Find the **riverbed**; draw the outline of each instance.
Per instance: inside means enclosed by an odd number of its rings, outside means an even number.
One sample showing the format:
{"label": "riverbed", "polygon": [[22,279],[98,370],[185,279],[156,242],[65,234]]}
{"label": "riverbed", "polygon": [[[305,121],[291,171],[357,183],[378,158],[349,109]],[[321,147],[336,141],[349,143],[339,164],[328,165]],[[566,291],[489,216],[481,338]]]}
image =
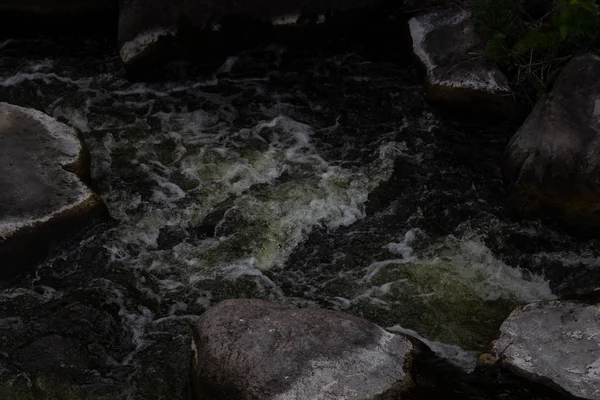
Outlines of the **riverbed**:
{"label": "riverbed", "polygon": [[506,212],[499,164],[506,143],[519,126],[516,122],[482,121],[442,112],[425,101],[421,77],[407,54],[391,45],[373,48],[387,37],[364,40],[328,37],[303,48],[270,43],[235,53],[215,67],[174,63],[166,80],[142,83],[129,80],[110,41],[101,39],[10,40],[0,43],[0,100],[39,109],[77,128],[91,152],[93,185],[108,205],[112,220],[87,229],[66,242],[57,243],[48,258],[33,270],[4,283],[0,293],[0,356],[5,358],[0,377],[24,392],[37,385],[34,376],[48,376],[42,362],[31,361],[40,337],[57,334],[70,355],[65,355],[66,376],[92,398],[185,398],[190,339],[189,326],[205,310],[222,299],[246,297],[268,299],[296,306],[313,306],[342,310],[368,319],[392,331],[408,334],[426,342],[435,353],[466,374],[474,369],[477,356],[494,338],[501,323],[517,305],[548,299],[593,297],[600,282],[598,241],[575,239],[545,221],[513,221]]}

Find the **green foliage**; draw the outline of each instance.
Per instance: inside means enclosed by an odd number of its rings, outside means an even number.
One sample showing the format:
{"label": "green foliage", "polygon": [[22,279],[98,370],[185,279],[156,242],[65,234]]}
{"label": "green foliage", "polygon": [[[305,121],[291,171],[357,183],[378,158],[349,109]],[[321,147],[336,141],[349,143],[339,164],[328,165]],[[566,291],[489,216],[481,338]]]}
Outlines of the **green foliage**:
{"label": "green foliage", "polygon": [[473,13],[475,26],[479,35],[484,39],[486,56],[500,65],[510,76],[517,91],[533,101],[551,88],[560,71],[568,60],[579,53],[600,50],[600,12],[595,0],[558,0],[550,12],[535,21],[523,10],[523,0],[476,0]]}

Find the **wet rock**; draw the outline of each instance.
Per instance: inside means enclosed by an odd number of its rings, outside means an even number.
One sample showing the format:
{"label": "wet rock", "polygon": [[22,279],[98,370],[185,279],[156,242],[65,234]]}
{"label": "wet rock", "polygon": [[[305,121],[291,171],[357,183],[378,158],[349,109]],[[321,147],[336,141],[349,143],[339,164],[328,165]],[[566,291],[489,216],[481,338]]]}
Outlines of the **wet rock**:
{"label": "wet rock", "polygon": [[503,365],[520,375],[560,390],[578,398],[593,400],[600,399],[600,310],[599,306],[573,302],[554,301],[552,302],[531,304],[515,310],[502,325],[499,339],[494,343],[493,350],[496,356],[501,358]]}
{"label": "wet rock", "polygon": [[192,362],[192,350],[190,344],[192,340],[192,336],[188,325],[185,333],[164,333],[153,343],[143,350],[141,356],[141,368],[133,379],[137,388],[135,398],[141,400],[180,400],[187,400],[191,398],[191,393],[189,367]]}
{"label": "wet rock", "polygon": [[477,36],[470,20],[470,13],[463,10],[439,10],[414,17],[408,22],[413,51],[416,59],[426,72],[426,94],[429,100],[455,110],[475,114],[481,113],[509,118],[514,117],[517,109],[508,81],[502,72],[492,63],[485,59],[482,41]]}
{"label": "wet rock", "polygon": [[136,330],[131,330],[128,322],[132,315],[127,313],[130,303],[123,296],[124,288],[105,279],[87,280],[90,287],[71,290],[51,300],[47,298],[52,292],[39,294],[32,290],[16,289],[0,296],[0,399],[78,399],[113,400],[129,399],[142,400],[190,400],[190,375],[192,335],[188,320],[171,316],[150,324],[145,329],[149,334],[141,341]]}
{"label": "wet rock", "polygon": [[[124,391],[113,380],[101,377],[100,372],[124,357],[131,349],[127,336],[122,330],[117,309],[100,310],[94,307],[80,303],[76,298],[84,298],[91,302],[96,295],[90,291],[68,294],[61,299],[48,301],[49,292],[43,295],[30,290],[15,289],[10,296],[6,296],[0,300],[0,385],[0,398],[29,399],[73,399],[92,398],[100,400],[119,399],[115,394]],[[105,398],[100,394],[111,391]]]}
{"label": "wet rock", "polygon": [[510,142],[505,152],[503,167],[503,173],[507,194],[507,205],[516,217],[525,218],[551,217],[576,233],[596,234],[600,225],[600,159],[598,147],[600,135],[600,82],[597,78],[600,73],[600,56],[586,55],[574,59],[565,67],[550,94],[541,99],[523,125]]}
{"label": "wet rock", "polygon": [[235,43],[236,47],[241,48],[254,39],[262,37],[273,26],[296,26],[319,25],[332,18],[332,12],[339,13],[368,7],[385,1],[381,0],[331,0],[316,2],[301,0],[274,1],[254,0],[241,2],[232,0],[193,2],[185,1],[119,0],[119,48],[121,58],[130,72],[140,74],[155,69],[158,64],[170,59],[189,56],[188,52],[193,48],[195,52],[202,51],[200,58],[206,61],[211,52],[219,52]]}
{"label": "wet rock", "polygon": [[226,300],[208,310],[195,326],[195,343],[197,350],[193,371],[193,379],[197,398],[260,399],[324,399],[337,398],[354,399],[375,398],[381,394],[398,395],[411,386],[410,365],[417,352],[416,346],[402,336],[391,334],[365,320],[339,312],[316,309],[298,309],[258,300]]}
{"label": "wet rock", "polygon": [[106,208],[100,198],[83,182],[89,180],[89,158],[85,148],[73,130],[41,112],[0,102],[0,196],[0,258],[2,262],[0,277],[11,274],[38,260],[50,244],[71,232],[87,225],[95,219],[106,215]]}
{"label": "wet rock", "polygon": [[20,350],[16,358],[22,368],[32,371],[42,371],[49,372],[58,367],[65,368],[86,368],[89,362],[84,350],[82,344],[72,339],[63,337],[55,334],[51,334],[37,339],[31,343],[27,345],[24,349]]}
{"label": "wet rock", "polygon": [[[199,226],[194,228],[194,231],[198,234],[213,237],[218,233],[218,236],[227,234],[226,232],[232,230],[224,220],[226,214],[234,205],[233,199],[228,199],[228,200],[217,206],[210,212],[206,215]],[[217,228],[221,228],[221,232],[217,232]],[[230,211],[234,213],[236,211]]]}

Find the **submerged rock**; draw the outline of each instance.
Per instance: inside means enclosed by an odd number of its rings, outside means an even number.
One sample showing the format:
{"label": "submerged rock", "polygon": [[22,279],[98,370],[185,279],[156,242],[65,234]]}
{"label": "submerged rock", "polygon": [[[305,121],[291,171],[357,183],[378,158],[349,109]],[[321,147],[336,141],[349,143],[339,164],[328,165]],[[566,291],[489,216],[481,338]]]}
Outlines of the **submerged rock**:
{"label": "submerged rock", "polygon": [[373,398],[381,394],[400,394],[411,386],[410,366],[418,348],[403,336],[392,334],[365,320],[339,312],[310,308],[298,309],[258,300],[227,300],[208,310],[195,327],[195,343],[197,350],[193,371],[193,379],[197,398],[260,399],[330,399],[334,398],[355,399]]}
{"label": "submerged rock", "polygon": [[414,17],[408,22],[414,55],[426,72],[426,95],[430,101],[444,105],[455,110],[476,113],[484,112],[488,115],[492,115],[512,118],[517,110],[514,98],[507,79],[499,69],[484,57],[483,42],[477,36],[470,20],[470,13],[463,10],[440,10]]}
{"label": "submerged rock", "polygon": [[190,56],[190,52],[203,54],[195,55],[203,61],[209,57],[207,49],[217,52],[235,42],[237,47],[243,47],[248,40],[261,36],[269,26],[306,26],[322,24],[332,16],[332,11],[339,12],[364,8],[383,2],[383,0],[328,0],[315,3],[302,0],[272,1],[258,0],[242,1],[216,1],[212,0],[199,2],[181,1],[119,0],[119,48],[121,59],[130,71],[150,70],[155,69],[158,63],[182,56]]}
{"label": "submerged rock", "polygon": [[581,399],[600,400],[600,307],[573,302],[553,301],[551,302],[530,304],[515,310],[502,325],[499,338],[494,344],[493,350],[496,356],[501,358],[503,364],[516,373],[535,381],[543,383]]}
{"label": "submerged rock", "polygon": [[0,258],[2,262],[1,276],[9,274],[37,260],[43,256],[49,244],[71,232],[87,225],[94,219],[106,215],[106,208],[101,199],[84,182],[89,179],[89,156],[74,130],[50,117],[38,111],[0,102],[0,199]]}
{"label": "submerged rock", "polygon": [[506,149],[503,165],[503,175],[507,192],[507,203],[510,210],[518,217],[527,218],[551,217],[577,233],[596,234],[600,225],[600,156],[599,151],[600,127],[600,82],[597,78],[600,73],[600,57],[593,55],[585,55],[572,60],[563,70],[550,94],[541,99]]}

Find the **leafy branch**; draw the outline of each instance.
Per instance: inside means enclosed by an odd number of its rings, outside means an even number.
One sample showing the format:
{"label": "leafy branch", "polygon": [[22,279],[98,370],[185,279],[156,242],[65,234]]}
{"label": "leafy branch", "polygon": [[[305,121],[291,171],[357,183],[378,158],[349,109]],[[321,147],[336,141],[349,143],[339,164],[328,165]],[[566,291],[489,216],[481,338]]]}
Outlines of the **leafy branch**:
{"label": "leafy branch", "polygon": [[525,13],[522,0],[476,0],[473,13],[476,30],[485,42],[485,53],[488,58],[500,65],[511,79],[517,93],[532,103],[543,94],[550,90],[564,65],[574,56],[580,53],[600,50],[600,12],[596,0],[558,0],[551,11],[535,20]]}

